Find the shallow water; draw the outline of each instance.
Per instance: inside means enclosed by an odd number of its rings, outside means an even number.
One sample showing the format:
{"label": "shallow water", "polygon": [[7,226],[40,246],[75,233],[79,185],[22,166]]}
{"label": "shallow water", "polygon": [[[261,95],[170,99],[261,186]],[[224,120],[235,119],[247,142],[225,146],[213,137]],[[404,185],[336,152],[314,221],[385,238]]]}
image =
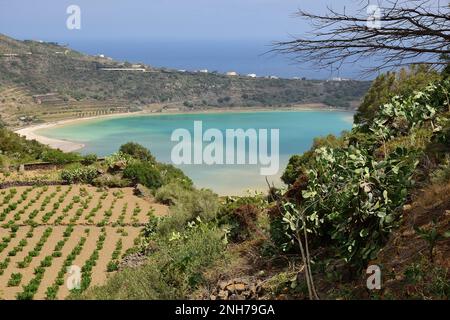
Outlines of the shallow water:
{"label": "shallow water", "polygon": [[[301,153],[309,149],[312,144],[314,137],[330,134],[338,135],[344,130],[350,129],[352,125],[352,114],[347,112],[319,111],[270,111],[272,112],[180,114],[147,115],[99,119],[67,124],[63,126],[44,129],[37,132],[41,135],[83,143],[86,147],[79,151],[84,154],[93,153],[103,156],[116,152],[122,144],[131,141],[139,143],[149,148],[159,161],[171,163],[171,150],[178,142],[171,142],[171,135],[174,130],[180,128],[188,129],[193,135],[194,121],[203,121],[203,132],[209,128],[219,129],[225,135],[225,129],[279,129],[280,166],[277,174],[266,177],[277,185],[281,185],[280,177],[291,155]],[[261,165],[201,165],[183,165],[179,166],[194,182],[196,186],[210,188],[221,195],[244,194],[248,189],[257,190],[263,190],[267,188],[265,176],[260,175]],[[203,146],[209,144],[205,142]]]}

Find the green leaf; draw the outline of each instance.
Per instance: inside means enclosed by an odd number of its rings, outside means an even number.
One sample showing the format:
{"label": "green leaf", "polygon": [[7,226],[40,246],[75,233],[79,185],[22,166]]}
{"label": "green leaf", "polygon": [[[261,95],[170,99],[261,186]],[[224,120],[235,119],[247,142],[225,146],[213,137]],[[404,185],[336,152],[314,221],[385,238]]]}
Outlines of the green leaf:
{"label": "green leaf", "polygon": [[302,194],[303,198],[307,199],[310,198],[314,197],[317,193],[318,192],[312,191],[302,191]]}

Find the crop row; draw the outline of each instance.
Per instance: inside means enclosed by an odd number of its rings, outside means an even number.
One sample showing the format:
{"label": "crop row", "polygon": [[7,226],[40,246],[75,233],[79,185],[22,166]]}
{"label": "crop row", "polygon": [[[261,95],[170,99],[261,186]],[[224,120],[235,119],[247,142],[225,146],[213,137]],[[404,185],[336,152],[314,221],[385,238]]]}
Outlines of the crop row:
{"label": "crop row", "polygon": [[92,270],[94,266],[96,266],[97,261],[99,257],[99,253],[103,248],[104,242],[106,238],[106,235],[105,228],[102,228],[102,231],[99,236],[96,243],[96,248],[92,253],[90,257],[86,260],[81,270],[82,271],[81,280],[81,284],[80,289],[75,289],[81,292],[85,291],[90,285],[92,278]]}
{"label": "crop row", "polygon": [[41,251],[43,247],[47,241],[53,230],[53,229],[49,227],[49,228],[45,229],[41,237],[38,242],[34,247],[33,249],[29,251],[22,261],[17,262],[17,267],[20,268],[24,268],[28,267],[31,262],[32,262],[33,258],[38,256]]}
{"label": "crop row", "polygon": [[[48,268],[52,265],[54,259],[54,255],[48,255],[42,260],[40,262],[39,266],[34,269],[34,276],[27,285],[23,286],[23,291],[17,294],[17,300],[29,300],[33,299],[34,295],[38,290],[43,277],[46,270]],[[60,252],[60,251],[67,241],[74,229],[70,224],[63,233],[62,245],[59,241],[55,246],[53,252]],[[56,254],[56,259],[58,256]]]}
{"label": "crop row", "polygon": [[110,272],[117,271],[119,267],[119,260],[120,254],[123,248],[122,239],[120,239],[116,242],[115,249],[112,254],[111,259],[108,264],[107,267],[107,271]]}
{"label": "crop row", "polygon": [[[64,284],[64,277],[67,272],[75,259],[81,252],[86,241],[86,237],[82,237],[74,248],[67,256],[63,263],[62,267],[61,267],[53,284],[47,288],[46,293],[46,300],[52,300],[56,299],[58,291],[60,286]],[[89,234],[89,229],[85,229],[85,233]]]}
{"label": "crop row", "polygon": [[[7,257],[1,262],[0,263],[0,275],[2,275],[7,268],[11,260],[11,257],[16,256],[17,253],[23,251],[23,249],[28,243],[27,239],[25,238],[30,237],[30,233],[27,233],[24,238],[23,238],[19,241],[18,245],[8,252]],[[9,237],[5,237],[3,240],[9,239],[8,242],[13,238],[15,238],[18,230],[18,228],[15,224],[14,226],[11,230],[10,235]],[[32,233],[32,229],[30,230],[31,234],[31,238],[33,236]]]}

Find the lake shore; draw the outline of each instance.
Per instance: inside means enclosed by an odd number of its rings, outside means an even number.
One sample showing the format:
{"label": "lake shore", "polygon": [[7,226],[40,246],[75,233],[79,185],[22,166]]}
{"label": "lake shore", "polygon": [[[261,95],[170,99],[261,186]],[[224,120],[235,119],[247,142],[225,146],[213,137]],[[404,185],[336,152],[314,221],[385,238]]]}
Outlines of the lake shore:
{"label": "lake shore", "polygon": [[298,105],[287,107],[278,108],[248,107],[218,108],[209,108],[201,110],[187,111],[189,110],[167,110],[156,112],[145,111],[122,113],[81,118],[74,118],[55,121],[26,127],[15,130],[14,132],[24,137],[28,140],[35,140],[52,148],[59,149],[64,152],[73,152],[81,149],[85,147],[85,145],[81,143],[67,140],[51,138],[45,136],[37,133],[38,130],[53,128],[81,122],[92,121],[110,118],[137,116],[157,116],[170,114],[174,115],[185,114],[225,113],[249,113],[258,112],[311,111],[330,111],[334,112],[338,111],[347,112],[351,111],[328,107],[320,104],[307,104],[305,105]]}

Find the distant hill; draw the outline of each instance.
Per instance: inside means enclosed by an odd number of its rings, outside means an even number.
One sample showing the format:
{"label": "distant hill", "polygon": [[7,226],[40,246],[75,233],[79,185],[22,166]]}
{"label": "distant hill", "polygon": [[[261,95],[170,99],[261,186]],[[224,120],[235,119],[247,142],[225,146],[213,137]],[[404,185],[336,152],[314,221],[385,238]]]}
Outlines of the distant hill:
{"label": "distant hill", "polygon": [[135,65],[118,62],[108,58],[85,55],[58,44],[33,41],[19,41],[0,34],[0,113],[6,122],[16,124],[19,118],[23,121],[52,119],[51,115],[71,113],[66,116],[84,116],[128,110],[133,111],[152,104],[160,104],[168,109],[174,106],[189,109],[212,107],[271,107],[304,104],[321,104],[339,108],[355,108],[371,83],[367,81],[329,81],[253,78],[242,76],[231,76],[209,73],[180,72],[175,70],[159,69],[144,65]]}

